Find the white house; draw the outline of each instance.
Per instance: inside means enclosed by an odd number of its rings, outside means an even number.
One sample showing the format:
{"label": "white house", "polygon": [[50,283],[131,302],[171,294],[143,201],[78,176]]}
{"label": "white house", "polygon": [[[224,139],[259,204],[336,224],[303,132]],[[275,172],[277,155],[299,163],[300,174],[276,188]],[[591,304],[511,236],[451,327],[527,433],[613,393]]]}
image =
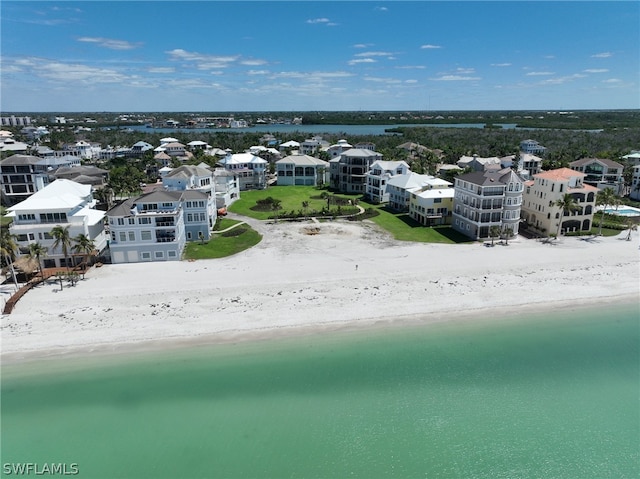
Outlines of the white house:
{"label": "white house", "polygon": [[[435,177],[428,175],[423,175],[412,172],[392,177],[387,183],[387,189],[389,196],[389,206],[393,209],[399,211],[409,211],[411,193],[422,190],[431,181],[436,181]],[[445,180],[437,180],[447,184]]]}
{"label": "white house", "polygon": [[370,169],[367,174],[366,181],[366,190],[365,195],[368,200],[374,203],[385,203],[389,201],[389,194],[387,190],[387,183],[392,177],[409,173],[410,169],[409,165],[404,161],[390,161],[378,160],[373,162]]}
{"label": "white house", "polygon": [[216,205],[217,208],[226,208],[240,198],[240,185],[238,177],[233,171],[222,168],[214,168],[214,174]]}
{"label": "white house", "polygon": [[329,174],[329,163],[311,156],[299,154],[300,155],[290,155],[280,160],[276,161],[277,184],[280,186],[285,185],[297,185],[318,186],[323,185],[328,182]]}
{"label": "white house", "polygon": [[367,173],[375,161],[382,160],[382,154],[370,150],[362,149],[357,149],[349,147],[338,157],[334,158],[329,161],[330,167],[330,186],[341,192],[348,193],[357,193],[364,194],[366,190],[366,185]]}
{"label": "white house", "polygon": [[536,141],[531,139],[527,139],[520,142],[520,151],[526,153],[534,154],[536,155],[540,154],[544,154],[547,148],[541,145]]}
{"label": "white house", "polygon": [[266,188],[266,175],[268,162],[260,157],[247,153],[240,153],[238,154],[230,154],[219,161],[219,165],[232,172],[236,175],[239,180],[241,191],[252,189],[262,189]]}
{"label": "white house", "polygon": [[[53,249],[54,240],[49,233],[55,225],[69,226],[69,235],[74,238],[82,233],[93,241],[98,252],[102,251],[107,245],[107,239],[103,224],[104,212],[95,209],[96,202],[92,196],[92,187],[64,179],[57,179],[25,200],[9,208],[8,216],[13,218],[13,222],[10,227],[10,233],[16,236],[18,245],[21,251],[26,252],[30,243],[39,243],[48,250],[47,256],[43,259],[43,267],[60,267],[67,266],[60,247]],[[79,262],[82,258],[76,257],[70,257],[71,267]]]}
{"label": "white house", "polygon": [[333,159],[339,157],[348,150],[354,147],[344,139],[340,139],[336,144],[329,146],[326,150],[332,160]]}

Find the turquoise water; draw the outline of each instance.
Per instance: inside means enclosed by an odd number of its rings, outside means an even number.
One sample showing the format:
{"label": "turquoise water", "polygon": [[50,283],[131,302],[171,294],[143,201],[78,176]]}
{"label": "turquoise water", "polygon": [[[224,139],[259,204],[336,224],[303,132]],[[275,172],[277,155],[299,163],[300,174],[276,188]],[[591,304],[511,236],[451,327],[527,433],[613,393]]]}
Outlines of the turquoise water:
{"label": "turquoise water", "polygon": [[638,305],[621,306],[613,310],[584,309],[553,315],[397,328],[237,344],[214,345],[122,357],[51,361],[2,367],[2,463],[77,463],[80,477],[175,478],[179,477],[362,478],[631,478],[640,477],[640,352]]}

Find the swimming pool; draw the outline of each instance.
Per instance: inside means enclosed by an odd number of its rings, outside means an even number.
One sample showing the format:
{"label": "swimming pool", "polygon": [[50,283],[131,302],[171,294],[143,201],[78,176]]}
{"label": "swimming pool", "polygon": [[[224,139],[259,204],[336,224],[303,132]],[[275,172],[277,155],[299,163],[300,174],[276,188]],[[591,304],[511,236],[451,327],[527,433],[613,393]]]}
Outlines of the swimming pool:
{"label": "swimming pool", "polygon": [[625,205],[620,205],[617,209],[613,208],[608,208],[604,210],[606,214],[611,214],[621,216],[640,216],[640,209],[633,207]]}

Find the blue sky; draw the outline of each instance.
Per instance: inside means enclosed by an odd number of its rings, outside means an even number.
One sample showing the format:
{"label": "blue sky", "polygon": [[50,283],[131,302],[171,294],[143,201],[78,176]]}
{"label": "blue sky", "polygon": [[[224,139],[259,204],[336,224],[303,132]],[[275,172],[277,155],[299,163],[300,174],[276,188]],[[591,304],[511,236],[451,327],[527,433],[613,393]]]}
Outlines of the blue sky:
{"label": "blue sky", "polygon": [[348,110],[483,110],[520,109],[559,110],[640,108],[640,3],[636,1],[578,2],[386,1],[225,1],[81,1],[49,1],[39,2],[2,0],[1,5],[1,89],[0,106],[3,112],[58,111],[275,111]]}

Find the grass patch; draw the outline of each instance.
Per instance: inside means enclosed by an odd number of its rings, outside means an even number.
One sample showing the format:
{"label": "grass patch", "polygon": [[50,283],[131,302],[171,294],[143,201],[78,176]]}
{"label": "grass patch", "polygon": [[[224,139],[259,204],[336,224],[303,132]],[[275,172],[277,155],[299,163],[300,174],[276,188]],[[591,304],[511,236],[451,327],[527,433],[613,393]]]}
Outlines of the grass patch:
{"label": "grass patch", "polygon": [[[250,248],[258,244],[262,240],[262,236],[248,225],[244,224],[228,231],[218,234],[214,233],[209,241],[202,243],[196,241],[187,243],[184,252],[184,258],[190,260],[222,258],[233,255]],[[221,219],[216,226],[216,230],[221,231],[240,222],[234,220],[226,219]]]}
{"label": "grass patch", "polygon": [[[330,195],[349,200],[359,199],[359,205],[368,210],[367,217],[385,230],[391,233],[396,240],[429,243],[442,243],[447,244],[470,243],[474,241],[455,231],[449,226],[424,227],[410,217],[407,213],[399,213],[388,210],[384,205],[375,205],[364,202],[359,196],[349,195]],[[326,189],[307,186],[276,186],[263,190],[242,191],[241,199],[232,204],[229,209],[231,212],[257,219],[264,220],[273,217],[274,211],[256,211],[255,207],[258,201],[271,197],[281,201],[281,209],[277,212],[280,216],[292,211],[302,210],[302,202],[310,203],[306,212],[309,216],[313,215],[313,211],[320,211],[327,206],[327,201],[320,196]],[[349,207],[343,207],[343,211],[347,212]],[[336,206],[332,204],[331,208],[335,210]]]}
{"label": "grass patch", "polygon": [[448,225],[428,227],[422,225],[410,217],[408,213],[399,213],[391,211],[384,206],[373,205],[363,207],[367,208],[371,207],[378,211],[378,215],[371,218],[373,222],[393,235],[396,240],[429,243],[453,244],[464,243],[473,243],[474,241],[458,232]]}
{"label": "grass patch", "polygon": [[[274,186],[263,190],[257,190],[243,191],[240,198],[229,207],[229,211],[238,214],[261,220],[267,220],[275,215],[287,215],[293,211],[304,216],[312,216],[327,207],[327,201],[320,196],[326,189],[308,186]],[[280,201],[280,209],[276,211],[257,207],[258,201],[265,200],[270,197]],[[358,198],[354,196],[343,195],[330,195],[348,200]],[[303,208],[303,202],[308,203],[307,209]],[[348,214],[348,208],[344,207],[344,214]],[[335,209],[337,205],[331,204],[331,210]]]}

